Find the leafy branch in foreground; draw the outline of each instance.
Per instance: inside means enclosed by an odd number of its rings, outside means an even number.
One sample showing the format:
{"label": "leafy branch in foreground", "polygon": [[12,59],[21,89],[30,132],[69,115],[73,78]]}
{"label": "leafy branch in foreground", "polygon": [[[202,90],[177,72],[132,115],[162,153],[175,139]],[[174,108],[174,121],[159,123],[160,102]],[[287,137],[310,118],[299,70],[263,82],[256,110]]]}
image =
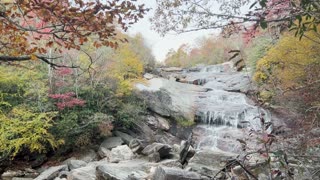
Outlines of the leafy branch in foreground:
{"label": "leafy branch in foreground", "polygon": [[[112,0],[107,2],[98,0],[93,2],[80,0],[73,1],[69,0],[56,0],[54,1],[40,0],[18,1],[11,0],[0,2],[0,33],[1,37],[0,44],[0,62],[25,61],[39,59],[52,66],[59,67],[64,67],[52,61],[58,57],[52,58],[44,56],[48,49],[52,49],[56,52],[62,53],[64,49],[75,49],[80,50],[80,46],[88,41],[89,36],[95,37],[94,43],[95,47],[106,46],[113,48],[118,46],[116,35],[116,29],[119,28],[126,31],[130,25],[138,21],[145,13],[148,10],[142,5],[137,4],[134,0]],[[119,40],[125,41],[124,38]]]}
{"label": "leafy branch in foreground", "polygon": [[[164,35],[172,31],[177,33],[181,33],[193,31],[215,29],[222,29],[225,31],[237,32],[243,30],[250,30],[250,25],[255,31],[259,26],[263,29],[268,28],[284,28],[291,29],[296,31],[296,36],[303,37],[305,32],[309,31],[313,31],[317,32],[320,21],[320,4],[318,1],[306,0],[259,0],[254,2],[247,0],[227,0],[223,1],[219,0],[158,0],[154,15],[151,19],[154,29],[161,34]],[[244,12],[243,9],[249,9]],[[217,4],[220,8],[217,9]]]}

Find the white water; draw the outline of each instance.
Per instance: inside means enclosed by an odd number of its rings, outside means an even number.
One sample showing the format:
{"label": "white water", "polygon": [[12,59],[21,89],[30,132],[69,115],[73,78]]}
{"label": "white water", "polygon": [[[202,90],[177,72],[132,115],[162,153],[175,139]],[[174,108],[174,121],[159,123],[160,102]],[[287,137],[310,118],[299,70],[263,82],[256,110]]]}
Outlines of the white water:
{"label": "white water", "polygon": [[250,130],[256,131],[260,130],[260,118],[262,113],[266,121],[270,121],[269,113],[261,108],[254,106],[252,102],[241,92],[246,92],[250,87],[250,79],[246,73],[242,72],[235,72],[227,62],[226,64],[204,67],[198,72],[191,72],[185,71],[181,73],[186,77],[186,82],[193,82],[196,80],[200,85],[187,84],[161,78],[155,78],[150,80],[148,85],[136,85],[141,90],[155,91],[163,89],[171,95],[173,111],[182,112],[189,117],[195,117],[198,124],[194,129],[194,136],[198,149],[209,149],[226,151],[231,152],[235,152],[240,151],[241,147],[237,139],[245,140],[248,135]]}
{"label": "white water", "polygon": [[246,96],[246,95],[236,91],[245,91],[250,88],[250,82],[248,77],[245,73],[232,71],[232,69],[221,65],[205,67],[199,72],[195,72],[188,74],[186,74],[187,78],[203,78],[207,77],[207,82],[202,86],[213,90],[206,92],[201,92],[196,100],[197,108],[196,116],[198,120],[199,124],[194,130],[195,135],[197,139],[197,149],[211,149],[215,150],[217,149],[225,151],[234,152],[240,151],[241,147],[237,139],[244,139],[249,134],[249,130],[259,131],[261,128],[261,115],[266,121],[270,121],[269,113],[263,109],[255,106],[253,104]]}

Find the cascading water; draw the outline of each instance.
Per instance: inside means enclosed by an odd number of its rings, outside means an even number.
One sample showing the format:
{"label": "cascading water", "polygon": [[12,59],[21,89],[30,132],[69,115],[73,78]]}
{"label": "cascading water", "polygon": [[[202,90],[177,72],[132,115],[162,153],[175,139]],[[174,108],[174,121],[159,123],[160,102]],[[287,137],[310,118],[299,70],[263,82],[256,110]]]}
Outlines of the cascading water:
{"label": "cascading water", "polygon": [[[269,114],[263,109],[252,105],[245,94],[238,92],[242,86],[244,88],[250,83],[246,82],[235,82],[241,80],[245,81],[249,80],[246,75],[238,72],[226,71],[223,65],[204,67],[200,72],[194,72],[185,75],[188,78],[202,78],[207,77],[206,82],[203,86],[212,90],[205,92],[201,92],[195,102],[197,111],[196,114],[196,119],[198,123],[197,127],[193,130],[196,137],[197,149],[217,149],[232,152],[238,152],[241,148],[240,143],[236,140],[244,138],[248,135],[248,131],[251,130],[257,131],[261,129],[261,123],[260,118],[262,114],[267,121],[270,119]],[[243,77],[238,79],[231,77]],[[240,83],[244,84],[239,86]]]}
{"label": "cascading water", "polygon": [[[234,71],[229,63],[219,64],[200,68],[195,68],[191,71],[186,70],[179,73],[172,74],[172,77],[179,77],[179,82],[174,78],[169,79],[159,78],[154,78],[148,81],[148,85],[144,84],[138,84],[137,88],[144,91],[151,91],[155,94],[147,100],[151,102],[152,110],[160,114],[164,112],[164,116],[181,117],[188,119],[195,117],[197,124],[193,131],[194,139],[198,149],[216,149],[231,152],[237,152],[241,150],[241,146],[237,139],[243,139],[248,138],[249,130],[257,131],[261,129],[260,124],[260,117],[262,113],[266,122],[270,120],[269,114],[263,109],[253,105],[254,103],[247,98],[245,94],[250,88],[250,79],[247,73]],[[163,98],[160,94],[166,94],[168,98]],[[170,101],[163,101],[163,99],[170,99]],[[152,102],[151,98],[156,98]]]}

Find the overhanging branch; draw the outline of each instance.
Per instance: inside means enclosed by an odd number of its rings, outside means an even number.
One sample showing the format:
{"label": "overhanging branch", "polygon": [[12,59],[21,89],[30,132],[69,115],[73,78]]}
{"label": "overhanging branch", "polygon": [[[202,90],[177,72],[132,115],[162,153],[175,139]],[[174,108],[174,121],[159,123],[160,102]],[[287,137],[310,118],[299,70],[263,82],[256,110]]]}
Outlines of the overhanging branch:
{"label": "overhanging branch", "polygon": [[[63,67],[68,68],[79,68],[79,66],[75,66],[73,65],[69,66],[65,65],[61,65],[50,61],[51,60],[53,60],[61,58],[62,57],[54,57],[52,58],[44,56],[38,55],[36,55],[36,58],[44,62],[54,68],[59,68]],[[0,55],[0,62],[19,62],[28,61],[32,60],[32,56],[31,55],[19,56],[10,56]]]}

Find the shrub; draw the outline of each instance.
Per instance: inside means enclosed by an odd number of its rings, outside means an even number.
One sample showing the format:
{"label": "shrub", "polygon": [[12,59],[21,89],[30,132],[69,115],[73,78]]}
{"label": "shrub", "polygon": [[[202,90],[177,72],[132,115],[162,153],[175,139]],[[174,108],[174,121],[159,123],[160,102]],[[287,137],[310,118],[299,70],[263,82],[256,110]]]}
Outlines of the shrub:
{"label": "shrub", "polygon": [[0,112],[0,154],[13,157],[19,153],[25,151],[41,153],[45,153],[49,150],[57,148],[60,145],[64,143],[64,141],[60,139],[57,140],[48,130],[52,125],[52,118],[57,114],[53,112],[45,113],[34,113],[24,107],[14,107],[10,113],[6,115]]}

